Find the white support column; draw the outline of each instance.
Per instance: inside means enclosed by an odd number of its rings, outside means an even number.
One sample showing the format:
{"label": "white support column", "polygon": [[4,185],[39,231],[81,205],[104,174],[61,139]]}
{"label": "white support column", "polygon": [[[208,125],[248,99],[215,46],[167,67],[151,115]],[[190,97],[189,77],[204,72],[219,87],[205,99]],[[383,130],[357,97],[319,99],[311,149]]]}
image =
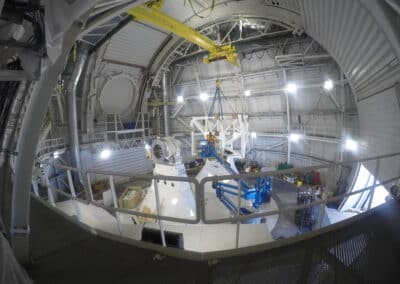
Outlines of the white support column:
{"label": "white support column", "polygon": [[169,114],[168,106],[167,104],[169,100],[168,96],[168,92],[167,75],[165,71],[163,74],[162,86],[163,84],[163,100],[164,106],[163,104],[164,120],[164,126],[165,136],[170,136]]}
{"label": "white support column", "polygon": [[[291,126],[290,125],[290,112],[289,95],[286,89],[285,90],[285,97],[286,105],[287,123],[287,134],[288,132],[287,141],[288,145],[287,150],[287,163],[290,164],[291,160],[291,147],[290,134],[290,130]],[[287,82],[286,71],[285,69],[282,70],[283,74],[283,78],[284,84],[286,87]]]}

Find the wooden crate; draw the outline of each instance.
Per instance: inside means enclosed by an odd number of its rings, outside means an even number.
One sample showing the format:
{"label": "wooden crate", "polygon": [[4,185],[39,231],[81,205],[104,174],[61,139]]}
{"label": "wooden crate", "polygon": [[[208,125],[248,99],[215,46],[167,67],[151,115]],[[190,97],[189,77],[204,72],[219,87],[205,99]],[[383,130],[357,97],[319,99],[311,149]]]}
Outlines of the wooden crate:
{"label": "wooden crate", "polygon": [[93,192],[96,193],[100,193],[105,191],[109,189],[110,188],[109,184],[109,180],[108,179],[98,180],[95,184],[92,185]]}
{"label": "wooden crate", "polygon": [[143,190],[141,186],[129,186],[127,187],[126,187],[123,193],[120,197],[118,201],[120,209],[121,208],[129,209],[133,209],[135,208],[139,205],[142,200],[143,196]]}

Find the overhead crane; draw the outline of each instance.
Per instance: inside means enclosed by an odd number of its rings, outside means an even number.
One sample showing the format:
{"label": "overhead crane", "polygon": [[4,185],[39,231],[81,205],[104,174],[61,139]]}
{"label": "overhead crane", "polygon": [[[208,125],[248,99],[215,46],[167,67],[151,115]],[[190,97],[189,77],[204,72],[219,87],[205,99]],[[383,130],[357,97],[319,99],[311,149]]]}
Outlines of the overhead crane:
{"label": "overhead crane", "polygon": [[225,59],[233,65],[237,65],[237,55],[235,47],[229,44],[227,45],[219,45],[215,43],[210,39],[199,32],[193,29],[173,18],[163,13],[161,10],[164,0],[156,0],[152,1],[149,1],[132,9],[128,10],[128,14],[132,15],[135,20],[152,24],[172,33],[190,42],[195,44],[208,51],[209,51],[209,55],[203,59],[203,63],[210,63],[219,60]]}

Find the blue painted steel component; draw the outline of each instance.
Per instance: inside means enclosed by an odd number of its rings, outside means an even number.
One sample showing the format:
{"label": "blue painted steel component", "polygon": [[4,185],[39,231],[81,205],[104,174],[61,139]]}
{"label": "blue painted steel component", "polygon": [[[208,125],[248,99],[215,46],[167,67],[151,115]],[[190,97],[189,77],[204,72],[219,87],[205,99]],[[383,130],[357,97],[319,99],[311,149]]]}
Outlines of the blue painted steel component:
{"label": "blue painted steel component", "polygon": [[[261,204],[269,201],[270,197],[271,185],[271,181],[272,181],[270,177],[258,177],[253,187],[250,187],[246,181],[242,179],[234,179],[241,184],[241,198],[248,200],[253,200],[252,206],[257,209]],[[237,196],[239,191],[239,186],[231,184],[222,182],[214,182],[212,186],[216,189],[216,194],[218,198],[232,213],[236,213],[238,209],[234,203],[231,200],[225,196],[225,193]],[[205,140],[200,142],[201,147],[202,146],[200,154],[202,158],[215,158],[228,172],[232,174],[236,174],[236,173],[225,160],[224,160],[216,153],[215,149],[209,141]],[[240,208],[240,214],[243,215],[250,214],[250,211],[244,208]]]}
{"label": "blue painted steel component", "polygon": [[[219,156],[215,149],[209,141],[205,140],[201,140],[200,142],[201,148],[200,156],[203,158],[215,158],[229,173],[233,175],[237,174],[230,166],[228,162],[226,162],[223,158]],[[249,186],[246,181],[242,180],[243,179],[239,180],[235,179],[236,181],[241,183],[242,189],[244,190],[249,188]]]}
{"label": "blue painted steel component", "polygon": [[[258,208],[262,203],[268,202],[270,198],[271,184],[271,177],[264,177],[266,178],[259,177],[256,181],[253,188],[242,189],[241,199],[249,200],[253,200],[253,204],[252,204],[254,208]],[[239,190],[238,186],[226,183],[221,182],[217,182],[212,185],[217,191],[217,193],[220,192],[223,194],[225,193],[237,196]]]}

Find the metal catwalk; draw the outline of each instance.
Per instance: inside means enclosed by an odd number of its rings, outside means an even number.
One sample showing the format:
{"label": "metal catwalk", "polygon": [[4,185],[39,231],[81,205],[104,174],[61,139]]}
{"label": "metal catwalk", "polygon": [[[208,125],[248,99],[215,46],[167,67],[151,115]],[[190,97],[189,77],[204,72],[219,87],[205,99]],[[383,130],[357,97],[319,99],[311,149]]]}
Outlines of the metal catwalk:
{"label": "metal catwalk", "polygon": [[181,260],[170,257],[160,260],[154,260],[155,253],[92,235],[66,220],[32,198],[31,215],[31,223],[32,233],[31,244],[33,264],[26,269],[35,283],[242,283],[399,283],[397,270],[400,264],[400,202],[393,200],[378,208],[354,223],[325,234],[294,244],[256,254],[225,259],[212,263]]}

